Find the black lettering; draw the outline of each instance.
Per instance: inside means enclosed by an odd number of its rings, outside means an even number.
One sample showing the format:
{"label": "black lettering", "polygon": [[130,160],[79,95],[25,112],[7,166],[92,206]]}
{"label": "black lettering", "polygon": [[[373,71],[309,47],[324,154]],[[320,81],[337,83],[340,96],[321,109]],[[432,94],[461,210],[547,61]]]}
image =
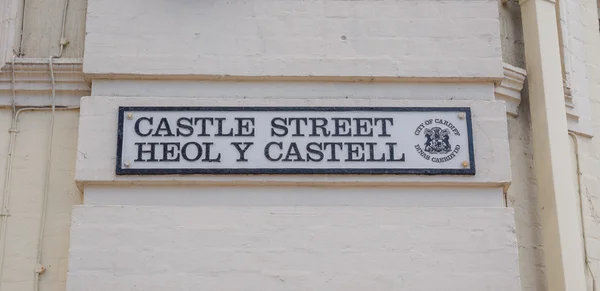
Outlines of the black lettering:
{"label": "black lettering", "polygon": [[[167,118],[163,117],[160,121],[156,131],[155,132],[152,136],[175,136],[172,132],[169,124]],[[167,132],[165,134],[161,134],[162,130],[163,131]]]}
{"label": "black lettering", "polygon": [[381,121],[381,133],[377,136],[382,137],[387,137],[391,136],[391,135],[387,133],[387,127],[388,121],[390,126],[393,125],[393,118],[374,118],[375,122],[375,124],[376,126],[378,122]]}
{"label": "black lettering", "polygon": [[[137,156],[136,162],[140,161],[155,162],[159,160],[155,158],[155,146],[159,144],[160,143],[154,142],[150,142],[152,143],[136,143],[134,144],[138,147],[137,150],[138,155]],[[151,158],[147,159],[144,159],[143,156],[145,154],[149,154]],[[145,145],[149,145],[150,149],[143,150],[143,146]]]}
{"label": "black lettering", "polygon": [[217,157],[215,158],[211,158],[211,147],[215,144],[211,142],[203,142],[202,144],[205,148],[205,158],[201,161],[206,162],[221,162],[221,153],[218,153]]}
{"label": "black lettering", "polygon": [[140,124],[142,120],[144,120],[148,121],[150,126],[152,126],[153,122],[153,118],[151,116],[150,118],[146,117],[141,117],[136,121],[135,126],[134,128],[137,135],[140,136],[145,137],[150,135],[152,131],[152,129],[151,129],[146,133],[144,133],[144,134],[140,132]]}
{"label": "black lettering", "polygon": [[[237,161],[241,161],[246,162],[249,160],[245,158],[245,154],[248,149],[255,143],[251,142],[244,142],[246,143],[238,142],[232,142],[231,144],[236,148],[239,154],[239,159],[238,157]],[[244,148],[240,148],[242,147],[239,145],[244,145]]]}
{"label": "black lettering", "polygon": [[[192,135],[193,134],[192,119],[193,118],[180,117],[177,122],[177,126],[176,135],[178,136],[182,136],[187,137]],[[183,129],[187,131],[185,134],[184,132],[180,130]],[[183,121],[187,121],[188,123],[189,124],[184,124]]]}
{"label": "black lettering", "polygon": [[453,152],[457,154],[460,150],[461,149],[460,145],[456,145],[454,151]]}
{"label": "black lettering", "polygon": [[420,145],[415,145],[415,148],[420,155],[427,160],[430,160],[431,157],[423,151],[423,150]]}
{"label": "black lettering", "polygon": [[[275,136],[280,137],[286,136],[288,133],[288,129],[285,124],[286,124],[286,119],[280,117],[276,117],[271,120],[271,125],[272,127],[271,132],[271,136]],[[275,130],[281,130],[281,132],[276,132]],[[279,125],[277,121],[281,122]]]}
{"label": "black lettering", "polygon": [[373,131],[372,127],[373,123],[373,119],[371,118],[353,118],[356,123],[356,132],[354,136],[365,137],[372,137],[373,135]]}
{"label": "black lettering", "polygon": [[[306,160],[302,158],[298,147],[296,143],[294,142],[292,142],[288,148],[288,149],[287,153],[285,157],[282,161],[302,162],[303,162]],[[295,159],[291,159],[290,157],[295,155]]]}
{"label": "black lettering", "polygon": [[436,158],[436,157],[431,158],[431,160],[432,162],[441,163],[449,161],[453,159],[456,155],[455,153],[451,153],[450,155],[440,158]]}
{"label": "black lettering", "polygon": [[[236,135],[234,136],[247,136],[251,137],[254,136],[255,132],[254,125],[255,127],[255,118],[236,118],[234,119],[238,121],[238,131]],[[250,126],[252,126],[252,130],[250,130]]]}
{"label": "black lettering", "polygon": [[421,133],[425,126],[422,122],[417,128],[415,131],[415,135],[419,135]]}
{"label": "black lettering", "polygon": [[390,155],[387,161],[398,162],[404,162],[405,160],[405,156],[404,152],[399,159],[396,159],[395,156],[394,147],[398,144],[396,143],[386,143],[386,144],[389,148],[389,153]]}
{"label": "black lettering", "polygon": [[301,126],[300,121],[303,121],[306,126],[308,123],[308,119],[306,118],[289,118],[288,121],[289,124],[292,125],[292,123],[295,123],[295,132],[291,135],[294,136],[305,136],[301,131]]}
{"label": "black lettering", "polygon": [[[308,118],[311,122],[312,126],[312,132],[309,136],[313,137],[317,137],[320,136],[317,132],[317,128],[321,130],[321,136],[328,137],[330,133],[326,128],[328,122],[326,118],[322,118],[320,117],[318,118]],[[320,124],[317,124],[317,121],[320,121]]]}
{"label": "black lettering", "polygon": [[460,136],[460,132],[458,130],[455,125],[448,121],[443,119],[435,119],[435,123],[446,125],[455,135]]}
{"label": "black lettering", "polygon": [[282,142],[270,142],[265,146],[264,153],[265,157],[270,161],[280,161],[283,155],[281,152],[277,158],[272,158],[270,154],[270,147],[273,145],[277,145],[281,151],[283,148]]}
{"label": "black lettering", "polygon": [[[347,148],[348,152],[347,153],[347,159],[344,161],[363,161],[365,160],[364,149],[364,143],[347,142],[345,144]],[[363,150],[362,155],[359,156],[359,147]]]}
{"label": "black lettering", "polygon": [[[311,142],[307,144],[307,160],[310,161],[320,162],[324,159],[324,155],[322,151],[322,143]],[[313,158],[313,154],[318,156],[317,158]]]}
{"label": "black lettering", "polygon": [[[351,118],[331,118],[334,122],[335,134],[334,132],[333,136],[351,136],[352,134],[350,127],[351,122]],[[339,131],[341,129],[343,132]],[[341,123],[344,122],[346,123]]]}
{"label": "black lettering", "polygon": [[323,144],[323,149],[325,150],[329,146],[331,149],[330,154],[331,152],[330,158],[326,161],[341,161],[337,158],[336,151],[336,147],[340,146],[339,147],[340,151],[341,150],[343,146],[343,143],[339,142],[326,142],[324,143]]}
{"label": "black lettering", "polygon": [[[189,161],[196,161],[200,159],[202,155],[202,148],[200,144],[196,142],[189,142],[185,144],[184,144],[181,151],[181,154],[184,160]],[[188,151],[188,147],[191,146],[191,145],[195,147],[197,152],[195,157],[190,157]]]}
{"label": "black lettering", "polygon": [[[166,143],[162,143],[163,149],[163,156],[161,160],[160,161],[172,162],[176,162],[180,160],[180,143],[178,142],[164,142]],[[177,152],[174,151],[177,150]]]}
{"label": "black lettering", "polygon": [[194,125],[197,125],[198,121],[201,121],[201,132],[196,136],[209,136],[209,135],[206,131],[207,122],[208,120],[211,124],[212,126],[214,123],[214,118],[200,117],[196,117],[198,118],[194,118]]}
{"label": "black lettering", "polygon": [[215,121],[217,121],[217,134],[214,135],[217,136],[233,136],[233,128],[230,128],[230,129],[229,133],[224,134],[223,131],[223,122],[227,119],[225,118],[215,118]]}
{"label": "black lettering", "polygon": [[378,144],[374,142],[369,142],[365,144],[367,144],[369,148],[369,158],[365,161],[370,162],[378,162],[385,161],[385,155],[386,154],[382,153],[380,158],[379,159],[375,159],[375,146]]}

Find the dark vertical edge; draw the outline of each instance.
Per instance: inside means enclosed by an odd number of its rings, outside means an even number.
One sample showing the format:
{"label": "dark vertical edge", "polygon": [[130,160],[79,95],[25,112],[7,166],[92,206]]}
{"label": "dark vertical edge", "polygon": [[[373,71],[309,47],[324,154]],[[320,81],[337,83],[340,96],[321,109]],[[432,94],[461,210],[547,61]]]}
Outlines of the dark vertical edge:
{"label": "dark vertical edge", "polygon": [[465,109],[466,113],[467,123],[468,136],[469,152],[470,166],[469,170],[469,174],[474,175],[476,174],[475,156],[474,151],[474,143],[473,136],[472,119],[471,108],[467,108]]}
{"label": "dark vertical edge", "polygon": [[121,174],[125,174],[125,171],[123,171],[122,166],[122,154],[123,138],[123,134],[124,116],[125,108],[123,107],[119,107],[118,114],[118,119],[117,138],[117,142],[116,163],[116,173],[117,175]]}

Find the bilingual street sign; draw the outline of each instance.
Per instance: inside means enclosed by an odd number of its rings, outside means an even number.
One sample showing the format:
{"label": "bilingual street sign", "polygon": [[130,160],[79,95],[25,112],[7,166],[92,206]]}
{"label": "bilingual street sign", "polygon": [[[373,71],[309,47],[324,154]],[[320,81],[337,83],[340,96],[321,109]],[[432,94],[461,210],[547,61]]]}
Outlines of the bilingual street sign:
{"label": "bilingual street sign", "polygon": [[118,137],[116,171],[117,175],[260,174],[291,175],[297,174],[370,175],[378,174],[397,175],[401,174],[442,175],[475,175],[475,170],[471,115],[470,108],[459,107],[388,107],[120,107],[118,115]]}

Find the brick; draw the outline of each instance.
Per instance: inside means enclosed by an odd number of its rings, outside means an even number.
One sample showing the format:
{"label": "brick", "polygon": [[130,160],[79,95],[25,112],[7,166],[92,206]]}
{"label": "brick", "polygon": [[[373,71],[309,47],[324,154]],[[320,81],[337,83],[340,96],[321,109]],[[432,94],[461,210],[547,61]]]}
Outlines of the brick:
{"label": "brick", "polygon": [[[47,157],[47,126],[50,115],[46,112],[24,112],[19,119],[19,133],[13,163],[9,216],[7,229],[6,238],[5,256],[1,290],[16,291],[33,290],[34,272],[36,264],[38,237],[41,215],[40,216]],[[48,268],[41,278],[40,291],[64,291],[64,283],[66,279],[66,264],[70,226],[71,206],[75,203],[81,203],[78,190],[73,182],[74,160],[76,155],[77,113],[56,111],[54,146],[52,159],[53,163],[49,192],[42,263]],[[77,193],[76,197],[69,193]]]}
{"label": "brick", "polygon": [[[326,1],[260,0],[220,2],[209,5],[202,2],[170,3],[168,10],[158,3],[137,0],[124,5],[119,0],[102,0],[89,3],[85,47],[84,72],[91,74],[109,74],[114,73],[171,75],[296,76],[341,76],[346,77],[369,76],[389,77],[474,78],[498,79],[503,77],[497,1],[488,0],[446,1],[425,0],[421,1],[391,0],[379,1]],[[380,53],[382,38],[386,39],[387,51]],[[458,41],[463,49],[449,49]],[[405,50],[412,45],[422,50]],[[358,44],[359,49],[354,49],[353,42]],[[106,45],[119,42],[119,46]]]}
{"label": "brick", "polygon": [[386,290],[396,289],[430,290],[435,286],[444,286],[445,290],[519,290],[517,252],[512,211],[506,208],[393,208],[371,207],[137,207],[79,206],[74,209],[69,260],[68,290],[143,290],[148,291],[169,289],[194,290],[201,286],[205,289],[240,290]]}

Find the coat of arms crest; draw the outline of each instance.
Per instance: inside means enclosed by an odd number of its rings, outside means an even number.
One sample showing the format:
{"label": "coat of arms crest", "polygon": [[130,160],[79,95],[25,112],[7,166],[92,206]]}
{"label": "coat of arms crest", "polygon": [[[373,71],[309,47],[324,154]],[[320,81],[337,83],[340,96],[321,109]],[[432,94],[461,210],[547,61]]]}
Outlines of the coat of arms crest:
{"label": "coat of arms crest", "polygon": [[446,154],[452,151],[452,147],[449,142],[450,136],[450,129],[442,129],[439,127],[434,127],[432,128],[427,128],[423,131],[426,138],[425,146],[424,151],[431,154]]}

